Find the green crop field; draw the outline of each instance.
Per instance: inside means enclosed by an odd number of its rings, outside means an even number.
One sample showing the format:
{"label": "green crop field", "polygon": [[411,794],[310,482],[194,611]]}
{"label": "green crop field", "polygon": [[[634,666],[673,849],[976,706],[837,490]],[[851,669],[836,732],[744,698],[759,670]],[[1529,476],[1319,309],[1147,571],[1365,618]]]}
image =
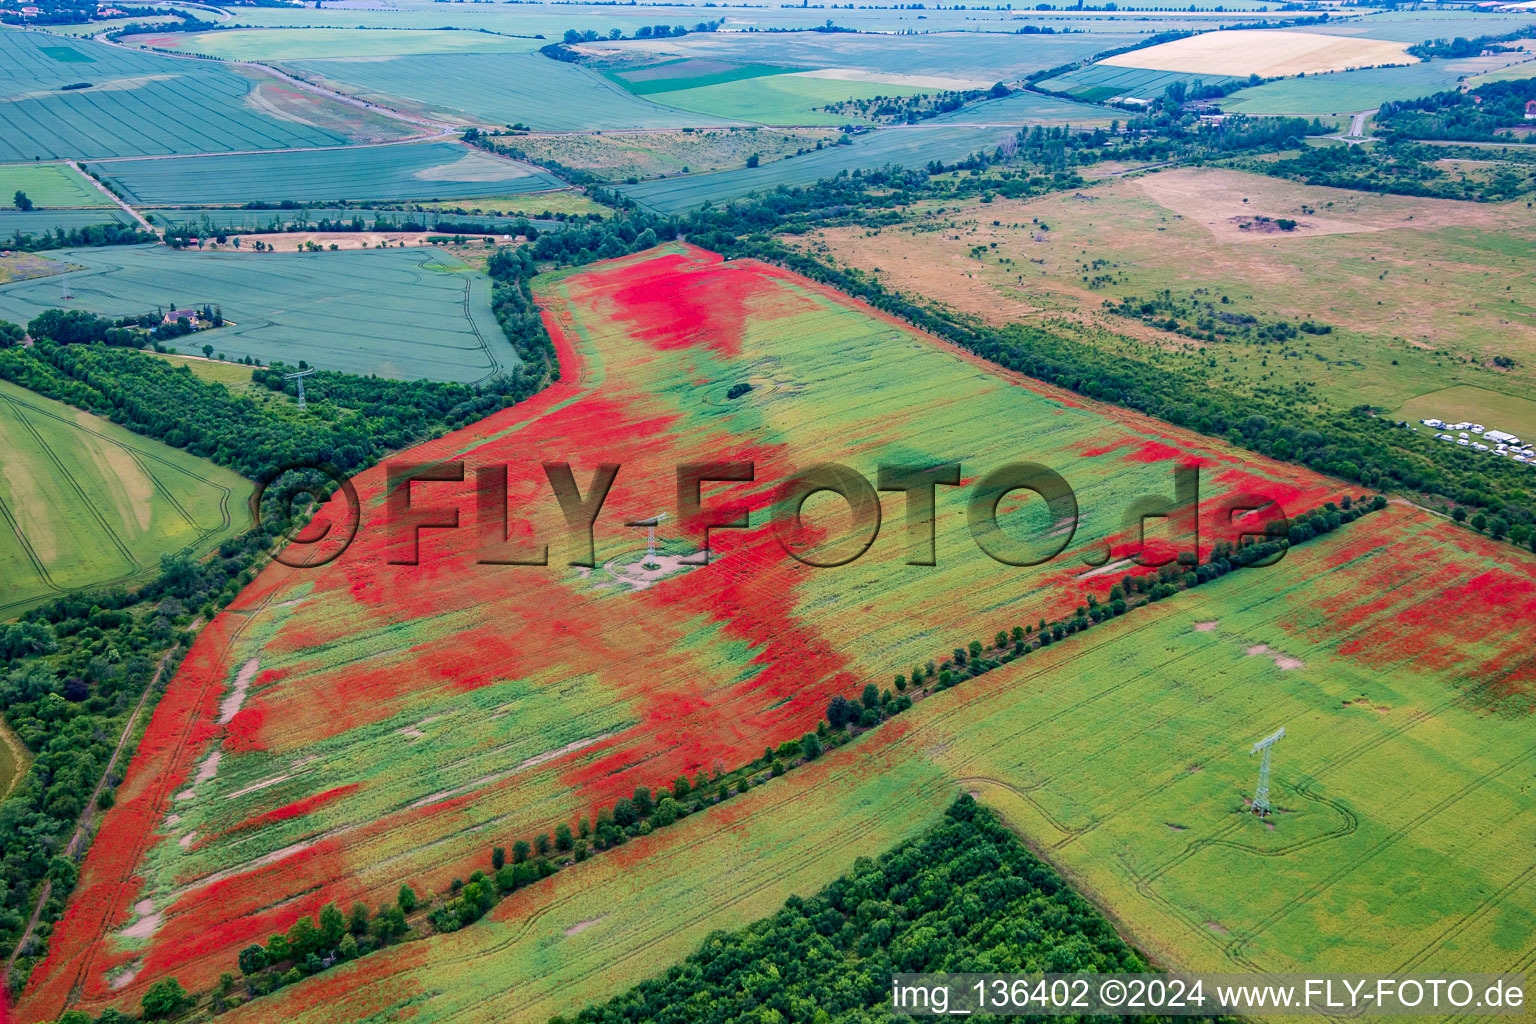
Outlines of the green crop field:
{"label": "green crop field", "polygon": [[145,34],[127,37],[124,42],[159,49],[169,49],[232,60],[271,61],[467,52],[527,52],[546,45],[546,41],[477,31],[304,28],[300,29],[245,29],[198,33]]}
{"label": "green crop field", "polygon": [[[294,116],[282,119],[268,115],[248,100],[253,81],[217,63],[189,61],[38,32],[0,32],[0,161],[22,161],[224,151],[329,145],[347,142],[347,136]],[[89,82],[90,88],[63,90],[61,86]]]}
{"label": "green crop field", "polygon": [[[1534,662],[1516,627],[1536,588],[1536,562],[1419,512],[1393,506],[1289,553],[1276,567],[1241,571],[1104,625],[923,701],[896,720],[784,777],[513,895],[480,924],[373,956],[230,1015],[233,1024],[276,1018],[305,1024],[381,1019],[406,1007],[420,1023],[547,1019],[663,971],[717,929],[738,927],[926,827],[959,792],[975,793],[1164,966],[1203,971],[1526,972],[1536,954],[1536,869],[1530,867],[1528,789],[1536,749],[1528,742]],[[1258,771],[1249,744],[1283,725],[1288,735],[1275,746],[1270,818],[1246,812]]]}
{"label": "green crop field", "polygon": [[566,183],[547,172],[522,162],[491,156],[483,151],[451,142],[441,142],[300,152],[227,155],[176,159],[124,160],[92,164],[92,168],[116,184],[130,201],[144,205],[235,205],[255,200],[312,203],[341,200],[403,201],[504,195],[564,188]]}
{"label": "green crop field", "polygon": [[[490,309],[489,280],[445,253],[430,249],[357,250],[321,253],[177,252],[160,247],[72,250],[63,257],[87,269],[69,274],[72,299],[65,305],[102,314],[123,315],[169,306],[219,305],[230,325],[185,339],[176,347],[199,351],[207,343],[233,360],[249,355],[264,363],[281,360],[295,366],[302,359],[320,368],[406,379],[477,381],[517,365],[518,360]],[[45,278],[0,285],[0,318],[23,324],[44,309],[60,305],[60,287],[56,279]]]}
{"label": "green crop field", "polygon": [[1232,80],[1229,76],[1153,70],[1095,64],[1038,83],[1041,88],[1067,93],[1086,102],[1103,102],[1114,97],[1157,98],[1173,85],[1179,83],[1189,86],[1204,84],[1209,86],[1220,85]]}
{"label": "green crop field", "polygon": [[65,592],[134,580],[155,571],[160,556],[187,548],[200,555],[244,528],[250,484],[235,474],[180,451],[133,434],[105,420],[0,381],[0,441],[6,454],[0,470],[0,616],[9,618]]}
{"label": "green crop field", "polygon": [[[1536,388],[1536,303],[1514,283],[1536,255],[1536,214],[1523,203],[1483,204],[1349,192],[1234,171],[1190,169],[1168,171],[1027,201],[946,202],[943,214],[927,208],[873,235],[862,229],[830,229],[814,240],[839,261],[868,270],[879,266],[888,285],[910,292],[942,295],[960,308],[995,321],[1045,322],[1128,357],[1183,368],[1207,366],[1212,386],[1240,389],[1280,387],[1325,407],[1348,409],[1363,402],[1392,411],[1417,396],[1458,383],[1514,393]],[[1312,321],[1332,329],[1327,335],[1301,335],[1281,347],[1230,341],[1199,345],[1103,310],[1106,302],[1152,298],[1165,289],[1184,301],[1199,289],[1223,311],[1268,323]],[[1294,232],[1256,235],[1239,227],[1253,214],[1298,221]],[[1503,370],[1493,360],[1510,357],[1518,364]]]}
{"label": "green crop field", "polygon": [[981,149],[992,150],[1013,128],[982,128],[951,124],[943,127],[883,128],[857,138],[851,145],[830,147],[805,155],[776,161],[756,167],[688,175],[622,186],[617,189],[643,206],[660,213],[674,213],[695,208],[707,202],[723,202],[782,185],[801,186],[856,168],[871,168],[894,164],[916,168],[934,159],[951,162]]}
{"label": "green crop field", "polygon": [[552,60],[538,53],[447,53],[433,56],[407,56],[378,60],[312,60],[287,62],[285,68],[303,78],[320,82],[372,102],[404,102],[406,108],[448,119],[498,126],[520,123],[541,130],[562,130],[687,127],[722,123],[723,119],[670,108],[633,94],[599,74],[571,63]]}
{"label": "green crop field", "polygon": [[77,207],[94,208],[115,206],[110,197],[106,195],[91,181],[67,164],[54,163],[0,164],[0,203],[8,207],[15,191],[24,191],[35,207]]}
{"label": "green crop field", "polygon": [[733,64],[711,61],[696,61],[684,59],[663,62],[637,69],[605,73],[609,78],[636,95],[651,95],[685,89],[691,89],[783,74],[788,70],[780,66],[752,64]]}
{"label": "green crop field", "polygon": [[1064,125],[1079,128],[1106,125],[1115,118],[1115,112],[1101,107],[1023,90],[1016,90],[1008,96],[971,103],[957,110],[939,115],[927,123],[960,125],[967,124],[1033,126]]}
{"label": "green crop field", "polygon": [[1223,109],[1246,114],[1265,114],[1310,116],[1353,112],[1375,108],[1387,100],[1416,98],[1440,91],[1454,89],[1462,79],[1486,74],[1526,58],[1519,53],[1455,60],[1433,60],[1410,65],[1328,73],[1285,79],[1237,91],[1220,101]]}
{"label": "green crop field", "polygon": [[857,113],[830,113],[819,108],[844,100],[883,97],[906,97],[937,91],[912,86],[806,77],[792,74],[766,76],[664,92],[660,102],[725,121],[746,121],[772,125],[833,125],[868,121]]}

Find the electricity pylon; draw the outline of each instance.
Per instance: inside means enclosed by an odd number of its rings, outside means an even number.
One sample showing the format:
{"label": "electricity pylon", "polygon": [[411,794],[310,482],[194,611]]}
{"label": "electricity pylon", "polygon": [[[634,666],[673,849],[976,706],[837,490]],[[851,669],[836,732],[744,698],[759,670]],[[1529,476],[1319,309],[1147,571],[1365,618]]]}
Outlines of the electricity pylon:
{"label": "electricity pylon", "polygon": [[313,368],[311,369],[285,375],[283,379],[296,381],[297,387],[297,407],[301,410],[306,409],[306,400],[303,382],[303,377],[316,372]]}
{"label": "electricity pylon", "polygon": [[1270,813],[1269,788],[1272,746],[1285,735],[1285,730],[1283,726],[1277,731],[1254,744],[1249,755],[1263,751],[1257,787],[1252,805],[1253,813],[1263,816]]}

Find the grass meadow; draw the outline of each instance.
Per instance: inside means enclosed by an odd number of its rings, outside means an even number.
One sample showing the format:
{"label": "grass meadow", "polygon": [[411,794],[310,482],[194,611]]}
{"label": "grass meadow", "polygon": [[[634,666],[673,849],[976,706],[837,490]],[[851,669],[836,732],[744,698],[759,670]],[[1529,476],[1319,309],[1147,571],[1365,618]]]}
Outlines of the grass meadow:
{"label": "grass meadow", "polygon": [[[1536,871],[1522,852],[1528,843],[1533,659],[1510,630],[1532,612],[1536,564],[1419,511],[1393,506],[1293,552],[1273,568],[1242,571],[1108,623],[923,701],[894,721],[776,781],[514,894],[479,925],[386,952],[293,987],[231,1015],[234,1024],[278,1017],[301,1024],[373,1020],[403,1011],[425,1024],[547,1020],[667,970],[715,930],[741,927],[929,826],[956,795],[968,791],[996,812],[1162,966],[1198,971],[1527,972],[1536,956]],[[1258,770],[1248,746],[1283,724],[1288,734],[1275,748],[1270,818],[1247,812]]]}
{"label": "grass meadow", "polygon": [[0,478],[0,615],[9,618],[69,591],[133,581],[156,570],[160,556],[187,548],[200,555],[243,528],[250,485],[235,474],[180,451],[133,434],[105,420],[42,397],[6,382],[0,382],[0,440],[6,452]]}
{"label": "grass meadow", "polygon": [[[70,250],[63,258],[86,269],[70,273],[71,301],[62,304],[104,315],[124,315],[162,307],[219,305],[229,324],[180,341],[178,347],[199,351],[206,343],[233,360],[251,356],[264,364],[279,360],[295,366],[302,359],[319,368],[405,379],[476,382],[516,365],[518,360],[490,310],[489,280],[446,253],[421,248],[302,253],[259,253],[230,249],[176,252],[160,247]],[[23,324],[46,308],[60,305],[60,285],[51,277],[0,285],[0,317]]]}
{"label": "grass meadow", "polygon": [[59,163],[31,163],[27,164],[0,164],[0,196],[8,200],[18,191],[25,192],[35,207],[101,208],[114,206],[112,200],[91,181],[68,165]]}
{"label": "grass meadow", "polygon": [[[59,987],[80,976],[87,1005],[132,998],[172,966],[185,985],[212,983],[244,945],[328,900],[381,902],[404,881],[435,892],[481,864],[492,842],[544,831],[659,780],[745,761],[814,727],[831,695],[854,692],[1003,627],[1069,612],[1091,592],[1105,599],[1112,580],[1084,569],[1083,555],[1141,550],[1125,519],[1137,497],[1172,493],[1174,466],[1191,459],[1203,466],[1203,546],[1231,533],[1215,506],[1221,495],[1255,492],[1298,512],[1340,495],[1337,483],[1004,374],[804,280],[763,265],[672,245],[537,282],[561,356],[561,380],[534,400],[411,451],[409,459],[508,465],[512,539],[549,545],[549,566],[489,565],[477,530],[427,531],[417,567],[388,564],[403,557],[398,532],[383,528],[383,467],[357,477],[363,516],[356,544],[316,572],[270,568],[200,637],[159,710],[100,839],[54,954],[62,968],[38,973],[36,1013],[53,1013]],[[792,467],[838,459],[872,475],[878,462],[962,460],[967,481],[1025,454],[1068,477],[1083,517],[1075,535],[1041,502],[1005,506],[1004,520],[1035,556],[1066,545],[1061,560],[1025,569],[991,562],[968,533],[963,490],[941,489],[934,567],[912,567],[899,496],[888,496],[886,528],[864,558],[839,570],[813,569],[786,557],[765,518]],[[645,535],[617,524],[675,508],[677,464],[705,460],[753,460],[756,478],[709,497],[754,508],[750,530],[715,532],[712,565],[636,580],[631,566],[645,555]],[[538,466],[558,456],[572,461],[581,480],[598,460],[623,466],[597,528],[592,568],[575,566]],[[119,915],[146,899],[164,919],[151,940],[93,939],[92,913]],[[806,506],[813,536],[846,548],[848,523],[815,502]],[[687,526],[660,531],[666,560],[697,552],[703,539]],[[145,968],[117,995],[103,972],[139,956]],[[421,501],[461,506],[474,488],[432,485]],[[106,854],[153,834],[162,837],[139,860]],[[248,687],[238,713],[220,712],[219,703],[242,678]]]}
{"label": "grass meadow", "polygon": [[[1279,387],[1340,409],[1364,402],[1393,411],[1420,395],[1463,384],[1516,393],[1536,386],[1536,307],[1515,283],[1521,267],[1536,255],[1536,218],[1524,204],[1489,205],[1375,195],[1304,185],[1242,172],[1190,169],[1167,171],[1027,201],[947,203],[941,215],[930,204],[897,227],[825,230],[817,242],[839,261],[869,270],[878,267],[885,283],[999,322],[1016,320],[1049,325],[1135,358],[1176,365],[1204,365],[1215,384],[1239,389]],[[1149,299],[1166,289],[1179,298],[1213,302],[1224,312],[1294,323],[1309,319],[1334,328],[1329,335],[1303,335],[1283,346],[1198,343],[1104,311],[1104,303],[1133,297]],[[1296,231],[1261,235],[1239,226],[1257,215],[1297,219]],[[1519,364],[1507,370],[1494,364],[1495,356],[1511,356]]]}

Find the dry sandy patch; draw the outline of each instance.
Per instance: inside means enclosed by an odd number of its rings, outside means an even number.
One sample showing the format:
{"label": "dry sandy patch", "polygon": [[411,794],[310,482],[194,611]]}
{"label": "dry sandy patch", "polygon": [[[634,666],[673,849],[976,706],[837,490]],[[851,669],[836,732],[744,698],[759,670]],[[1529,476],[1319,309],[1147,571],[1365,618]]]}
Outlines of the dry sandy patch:
{"label": "dry sandy patch", "polygon": [[1302,32],[1251,29],[1209,32],[1106,58],[1099,63],[1109,66],[1244,77],[1254,73],[1266,78],[1389,65],[1412,64],[1418,60],[1407,53],[1407,43]]}

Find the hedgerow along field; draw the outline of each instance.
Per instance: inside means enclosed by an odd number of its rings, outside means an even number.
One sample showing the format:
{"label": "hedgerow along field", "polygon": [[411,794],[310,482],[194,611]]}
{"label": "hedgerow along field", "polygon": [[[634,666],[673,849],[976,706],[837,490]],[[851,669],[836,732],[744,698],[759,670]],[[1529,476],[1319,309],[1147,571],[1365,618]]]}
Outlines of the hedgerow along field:
{"label": "hedgerow along field", "polygon": [[173,448],[133,434],[105,420],[0,381],[0,442],[6,454],[0,469],[0,615],[8,619],[64,593],[133,581],[156,570],[161,554],[174,554],[185,548],[200,556],[240,530],[250,517],[244,505],[252,486],[235,474]]}
{"label": "hedgerow along field", "polygon": [[[80,39],[68,39],[37,32],[3,31],[0,40],[0,162],[190,153],[332,145],[348,142],[344,134],[294,118],[271,117],[249,101],[253,80],[217,64],[155,55]],[[89,88],[63,89],[84,82]]]}
{"label": "hedgerow along field", "polygon": [[[1485,204],[1373,194],[1309,185],[1227,169],[1174,169],[1029,200],[953,201],[916,207],[901,224],[867,229],[833,228],[802,239],[847,266],[880,270],[887,285],[914,294],[942,294],[950,305],[994,322],[1039,322],[1134,359],[1175,367],[1208,366],[1212,385],[1241,390],[1284,387],[1309,404],[1349,409],[1363,402],[1401,414],[1423,407],[1417,398],[1459,384],[1518,395],[1536,387],[1536,304],[1512,282],[1536,251],[1536,215],[1523,203]],[[1204,343],[1157,328],[1162,315],[1133,320],[1105,310],[1127,299],[1152,300],[1166,290],[1183,303],[1211,303],[1202,316],[1252,317],[1264,324],[1313,322],[1331,329],[1264,345],[1233,340]],[[1251,229],[1259,216],[1294,219],[1293,231]]]}
{"label": "hedgerow along field", "polygon": [[[425,535],[418,567],[387,564],[408,554],[384,527],[384,468],[358,477],[363,520],[352,548],[320,570],[268,569],[200,638],[160,707],[83,873],[77,897],[27,998],[27,1014],[56,1014],[78,985],[84,1006],[133,1001],[167,973],[200,987],[230,968],[239,949],[331,901],[380,903],[405,882],[436,891],[481,863],[491,840],[543,832],[659,780],[743,762],[814,727],[827,702],[1006,626],[1062,614],[1111,584],[1078,558],[1085,549],[1119,560],[1140,546],[1126,535],[1125,512],[1138,497],[1173,494],[1174,467],[1201,465],[1205,501],[1243,493],[1299,511],[1339,495],[1335,483],[1006,375],[789,273],[671,245],[538,284],[560,354],[561,380],[533,400],[412,451],[408,460],[508,466],[512,538],[549,544],[550,566],[489,566],[474,529]],[[864,558],[840,570],[812,569],[785,556],[763,516],[792,467],[840,458],[872,475],[878,459],[925,464],[959,458],[967,482],[1024,454],[1068,476],[1084,518],[1064,560],[1027,570],[989,561],[966,532],[963,499],[945,493],[939,509],[936,567],[911,567],[899,500],[886,506],[887,531]],[[678,562],[702,545],[695,519],[661,529],[658,570],[645,569],[645,534],[616,525],[675,509],[675,465],[706,460],[754,460],[756,480],[709,492],[708,503],[744,501],[757,510],[752,530],[715,532],[711,566],[689,569]],[[620,463],[588,568],[572,567],[539,464],[569,459],[584,485],[597,462]],[[1069,543],[1058,516],[1038,503],[1005,510],[1010,527],[1048,547]],[[417,485],[418,503],[474,501],[473,486]],[[1203,548],[1234,531],[1215,504],[1202,507]],[[839,539],[845,525],[811,503],[813,527]]]}
{"label": "hedgerow along field", "polygon": [[[716,930],[737,928],[823,886],[859,856],[871,856],[922,831],[958,793],[974,793],[1162,966],[1201,971],[1528,972],[1536,951],[1525,794],[1534,754],[1528,739],[1536,664],[1520,633],[1536,605],[1536,562],[1415,509],[1394,505],[1289,552],[1276,567],[1240,571],[1109,622],[929,698],[854,742],[760,787],[511,895],[477,925],[384,952],[260,999],[230,1016],[232,1024],[277,1019],[303,1024],[373,1020],[404,1012],[424,1024],[546,1020],[663,973]],[[1258,770],[1249,745],[1284,724],[1288,734],[1275,748],[1269,819],[1247,812]]]}
{"label": "hedgerow along field", "polygon": [[83,269],[69,274],[70,300],[62,300],[59,280],[49,277],[0,285],[0,318],[24,324],[45,309],[63,306],[111,316],[135,315],[160,308],[220,307],[228,325],[172,341],[171,347],[199,354],[206,344],[234,361],[250,356],[265,365],[279,360],[295,367],[301,360],[319,368],[401,379],[474,382],[511,370],[520,362],[491,311],[489,279],[446,252],[422,248],[263,253],[225,248],[218,251],[174,251],[158,246],[70,250],[61,257]]}
{"label": "hedgerow along field", "polygon": [[566,183],[549,172],[519,161],[493,156],[481,150],[450,141],[376,146],[357,146],[332,150],[209,156],[183,159],[117,160],[91,165],[136,205],[239,205],[251,201],[321,203],[345,200],[406,201],[496,196],[566,188]]}

